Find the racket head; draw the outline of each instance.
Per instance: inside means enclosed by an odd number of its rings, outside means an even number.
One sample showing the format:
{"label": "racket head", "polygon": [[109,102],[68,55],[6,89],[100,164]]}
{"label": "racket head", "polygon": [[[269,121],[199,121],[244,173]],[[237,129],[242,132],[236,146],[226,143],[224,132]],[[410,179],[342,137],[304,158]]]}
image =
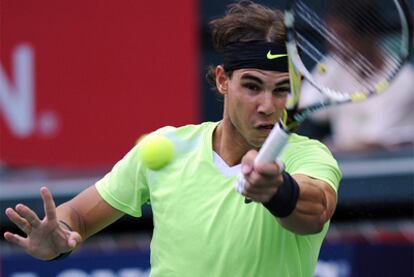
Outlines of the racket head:
{"label": "racket head", "polygon": [[[295,1],[288,1],[284,16],[287,38],[286,44],[289,57],[295,69],[313,86],[324,96],[325,101],[303,109],[295,114],[295,121],[301,121],[312,113],[327,106],[349,102],[358,102],[385,91],[409,57],[411,48],[413,34],[412,17],[406,3],[402,0],[389,0],[385,1],[367,0],[299,0]],[[322,83],[318,80],[328,76],[339,81],[348,80],[346,87],[337,85],[335,81]]]}

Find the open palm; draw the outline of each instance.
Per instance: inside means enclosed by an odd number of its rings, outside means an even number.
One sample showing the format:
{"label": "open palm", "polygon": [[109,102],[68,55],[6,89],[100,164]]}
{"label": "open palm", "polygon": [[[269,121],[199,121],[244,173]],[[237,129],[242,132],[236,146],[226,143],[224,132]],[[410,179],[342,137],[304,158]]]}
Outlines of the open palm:
{"label": "open palm", "polygon": [[11,242],[23,248],[30,255],[39,259],[46,260],[52,259],[63,253],[73,250],[82,240],[81,236],[76,232],[69,229],[58,221],[56,215],[56,207],[52,196],[50,192],[46,187],[42,187],[40,191],[44,206],[45,215],[43,219],[39,219],[38,215],[26,205],[21,204],[17,204],[15,209],[10,208],[6,209],[6,214],[13,223],[27,235],[25,237],[9,232],[5,232],[4,236],[6,240]]}

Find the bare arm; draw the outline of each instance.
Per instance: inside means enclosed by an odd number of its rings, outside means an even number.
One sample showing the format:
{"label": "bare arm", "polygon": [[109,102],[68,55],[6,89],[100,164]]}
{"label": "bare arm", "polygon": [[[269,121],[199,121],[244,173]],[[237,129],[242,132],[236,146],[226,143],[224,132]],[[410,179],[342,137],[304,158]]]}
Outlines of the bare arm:
{"label": "bare arm", "polygon": [[90,186],[74,198],[67,202],[57,207],[56,211],[58,219],[67,223],[72,229],[80,234],[83,240],[98,232],[123,216],[123,213],[109,205],[99,194],[94,186]]}
{"label": "bare arm", "polygon": [[[63,253],[68,252],[79,246],[81,242],[90,236],[121,217],[123,214],[105,203],[96,190],[92,185],[73,199],[56,208],[53,198],[50,192],[46,187],[42,187],[40,191],[44,205],[45,215],[44,219],[39,219],[38,215],[26,205],[21,204],[17,204],[15,209],[10,208],[6,209],[6,214],[13,223],[17,225],[26,235],[25,237],[6,231],[4,235],[5,239],[25,249],[27,253],[39,259],[46,260],[52,259]],[[65,222],[73,230],[69,230],[66,226],[59,221]]]}
{"label": "bare arm", "polygon": [[333,216],[336,206],[336,193],[326,182],[303,175],[296,174],[298,175],[293,175],[293,177],[299,185],[300,189],[299,199],[293,212],[289,216],[282,218],[277,218],[281,225],[287,229],[299,234],[309,234],[321,232],[324,224]]}
{"label": "bare arm", "polygon": [[[293,177],[299,186],[299,193],[298,200],[294,209],[291,214],[286,217],[276,217],[279,223],[285,228],[297,234],[309,234],[321,232],[324,224],[332,217],[336,207],[336,193],[326,182],[300,174],[295,174]],[[243,165],[242,169],[247,183],[245,189],[244,195],[249,198],[257,202],[267,203],[278,191],[283,182],[283,178],[279,171],[281,171],[276,163],[265,163],[253,166],[257,151],[250,151],[245,156],[242,163]]]}

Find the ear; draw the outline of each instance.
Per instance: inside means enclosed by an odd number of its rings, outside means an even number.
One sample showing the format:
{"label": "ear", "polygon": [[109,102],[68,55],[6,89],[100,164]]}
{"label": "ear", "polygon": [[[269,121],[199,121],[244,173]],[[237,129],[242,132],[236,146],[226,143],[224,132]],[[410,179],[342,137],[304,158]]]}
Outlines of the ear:
{"label": "ear", "polygon": [[226,94],[228,89],[228,86],[229,78],[225,72],[224,67],[220,65],[215,68],[216,84],[217,90],[218,90],[220,94]]}

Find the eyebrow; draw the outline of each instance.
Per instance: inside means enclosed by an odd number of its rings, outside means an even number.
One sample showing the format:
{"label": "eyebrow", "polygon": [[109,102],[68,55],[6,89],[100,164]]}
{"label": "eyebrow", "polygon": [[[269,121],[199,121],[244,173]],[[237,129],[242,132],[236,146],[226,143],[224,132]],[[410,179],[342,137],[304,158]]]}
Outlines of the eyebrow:
{"label": "eyebrow", "polygon": [[[241,76],[241,80],[247,80],[245,81],[251,80],[249,81],[254,81],[262,85],[263,84],[264,84],[263,80],[255,76],[248,74],[244,74],[246,75]],[[282,85],[290,85],[290,81],[288,77],[287,79],[284,79],[274,85],[276,87],[278,87]]]}
{"label": "eyebrow", "polygon": [[261,84],[263,84],[264,83],[262,79],[258,78],[258,77],[247,74],[245,76],[244,74],[241,78],[241,80],[249,80],[257,82]]}
{"label": "eyebrow", "polygon": [[290,80],[288,79],[284,79],[286,80],[283,80],[279,82],[274,86],[278,87],[281,86],[286,85],[290,86]]}

